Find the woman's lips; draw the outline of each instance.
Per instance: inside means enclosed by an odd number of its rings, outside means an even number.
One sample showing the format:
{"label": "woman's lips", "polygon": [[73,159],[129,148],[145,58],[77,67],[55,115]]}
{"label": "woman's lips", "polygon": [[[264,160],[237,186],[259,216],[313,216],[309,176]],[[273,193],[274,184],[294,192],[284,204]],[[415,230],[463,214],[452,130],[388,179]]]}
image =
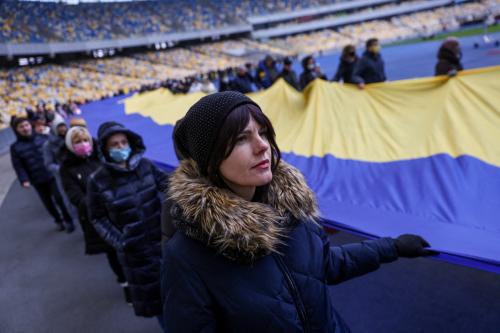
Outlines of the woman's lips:
{"label": "woman's lips", "polygon": [[261,161],[261,162],[257,164],[252,167],[254,170],[254,168],[257,169],[267,169],[269,166],[269,160],[267,159],[263,161]]}

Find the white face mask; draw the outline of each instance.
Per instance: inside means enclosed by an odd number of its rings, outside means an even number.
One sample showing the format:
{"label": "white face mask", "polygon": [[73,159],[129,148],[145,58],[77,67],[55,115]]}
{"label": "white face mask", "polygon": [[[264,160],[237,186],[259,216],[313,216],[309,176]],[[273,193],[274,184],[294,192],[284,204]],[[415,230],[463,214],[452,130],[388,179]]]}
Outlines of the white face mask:
{"label": "white face mask", "polygon": [[46,135],[50,134],[50,128],[46,126],[44,126],[42,133],[42,134]]}
{"label": "white face mask", "polygon": [[312,71],[313,70],[315,69],[315,64],[313,63],[314,64],[309,64],[307,65],[307,69]]}

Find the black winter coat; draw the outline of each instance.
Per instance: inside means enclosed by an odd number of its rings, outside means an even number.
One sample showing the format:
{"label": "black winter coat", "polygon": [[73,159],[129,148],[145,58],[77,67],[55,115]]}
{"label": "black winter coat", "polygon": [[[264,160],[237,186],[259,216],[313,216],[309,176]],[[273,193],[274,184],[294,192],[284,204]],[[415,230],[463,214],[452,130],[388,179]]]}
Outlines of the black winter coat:
{"label": "black winter coat", "polygon": [[290,71],[282,70],[279,77],[283,78],[289,85],[293,87],[300,92],[301,88],[297,78],[295,71],[291,70]]}
{"label": "black winter coat", "polygon": [[332,80],[338,82],[342,80],[345,83],[355,83],[353,80],[353,73],[357,60],[351,61],[347,61],[343,59],[341,59],[339,65],[337,69],[337,71]]}
{"label": "black winter coat", "polygon": [[380,54],[375,54],[371,52],[366,51],[356,64],[353,71],[352,78],[354,83],[364,83],[368,84],[373,83],[382,82],[386,81],[385,68],[384,62]]}
{"label": "black winter coat", "polygon": [[91,174],[97,170],[102,164],[97,153],[97,146],[94,140],[94,149],[92,155],[87,158],[81,158],[71,152],[64,146],[59,153],[60,160],[62,161],[60,173],[65,192],[71,203],[77,208],[78,216],[84,234],[85,246],[85,253],[89,255],[108,252],[114,249],[103,240],[96,231],[94,227],[90,222],[87,209],[87,184]]}
{"label": "black winter coat", "polygon": [[130,287],[135,314],[139,316],[151,317],[161,314],[160,287],[161,233],[160,220],[161,206],[163,195],[167,181],[167,176],[150,161],[142,157],[145,149],[141,137],[133,132],[126,130],[120,125],[109,127],[98,143],[102,149],[106,139],[112,134],[121,132],[127,135],[132,152],[127,168],[122,168],[102,157],[103,166],[94,173],[89,180],[87,189],[89,217],[96,230],[117,252],[121,264]]}
{"label": "black winter coat", "polygon": [[438,52],[438,61],[435,68],[435,76],[442,75],[447,75],[453,71],[460,71],[464,69],[461,63],[460,58],[451,50],[443,47],[442,46]]}
{"label": "black winter coat", "polygon": [[316,79],[316,76],[314,72],[310,70],[304,70],[300,75],[300,87],[302,90],[306,88],[309,83]]}
{"label": "black winter coat", "polygon": [[231,82],[231,90],[237,91],[240,92],[244,94],[252,92],[254,90],[252,86],[252,82],[248,76],[236,76]]}
{"label": "black winter coat", "polygon": [[306,69],[300,75],[300,85],[302,90],[306,88],[310,82],[311,82],[318,78],[320,79],[327,80],[326,76],[322,74],[323,75],[319,75],[314,71],[313,71]]}
{"label": "black winter coat", "polygon": [[29,137],[23,137],[17,134],[17,141],[11,145],[10,150],[12,163],[18,178],[21,184],[26,181],[28,181],[35,186],[52,180],[54,175],[47,169],[44,163],[43,149],[44,145],[48,138],[46,135],[34,134]]}
{"label": "black winter coat", "polygon": [[290,332],[349,332],[349,328],[336,311],[329,293],[328,285],[336,284],[377,269],[381,263],[393,261],[398,257],[393,239],[387,238],[339,247],[330,247],[328,238],[320,226],[314,222],[316,214],[315,201],[300,172],[282,162],[275,173],[269,188],[267,204],[246,201],[226,190],[215,187],[201,177],[193,161],[183,161],[170,180],[169,196],[173,203],[171,210],[172,220],[177,230],[171,239],[164,244],[164,257],[162,268],[163,319],[168,333],[185,332],[260,332]]}

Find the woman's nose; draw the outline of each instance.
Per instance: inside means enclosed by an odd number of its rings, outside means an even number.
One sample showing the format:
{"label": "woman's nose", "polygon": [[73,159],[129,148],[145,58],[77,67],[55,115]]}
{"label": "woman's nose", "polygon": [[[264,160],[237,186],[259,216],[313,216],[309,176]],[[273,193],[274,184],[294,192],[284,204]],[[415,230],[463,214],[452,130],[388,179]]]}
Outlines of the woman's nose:
{"label": "woman's nose", "polygon": [[264,139],[259,136],[256,139],[255,145],[255,149],[256,153],[260,153],[263,151],[267,150],[269,147],[269,143]]}

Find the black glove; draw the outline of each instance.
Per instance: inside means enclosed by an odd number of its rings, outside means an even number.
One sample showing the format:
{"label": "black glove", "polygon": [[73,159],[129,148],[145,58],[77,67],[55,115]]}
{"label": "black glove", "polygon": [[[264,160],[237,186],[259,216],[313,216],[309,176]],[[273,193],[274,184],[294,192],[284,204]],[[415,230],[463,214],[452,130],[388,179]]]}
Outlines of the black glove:
{"label": "black glove", "polygon": [[429,255],[436,254],[435,252],[425,249],[425,247],[430,247],[430,244],[420,236],[409,234],[404,234],[393,240],[395,244],[397,250],[398,256],[403,257],[412,258]]}

